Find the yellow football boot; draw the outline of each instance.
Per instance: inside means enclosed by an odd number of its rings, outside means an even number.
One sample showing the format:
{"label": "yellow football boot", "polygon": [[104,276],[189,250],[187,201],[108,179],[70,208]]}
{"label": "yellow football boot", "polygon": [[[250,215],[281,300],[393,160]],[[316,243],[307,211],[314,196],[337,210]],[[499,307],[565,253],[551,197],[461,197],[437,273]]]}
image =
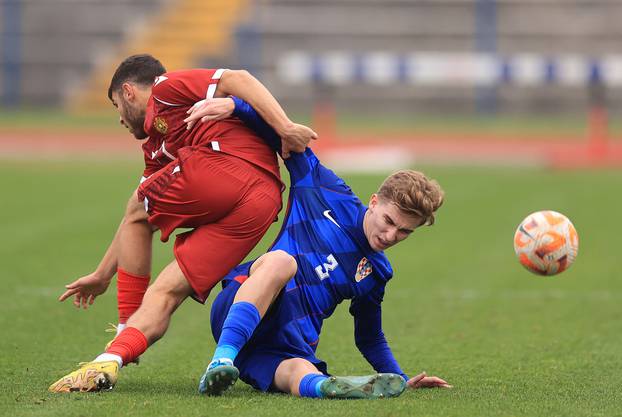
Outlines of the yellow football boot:
{"label": "yellow football boot", "polygon": [[91,392],[112,389],[116,383],[118,376],[119,367],[117,361],[107,361],[105,362],[96,362],[80,363],[81,367],[77,370],[63,377],[57,381],[47,389],[51,392],[61,393],[68,392]]}

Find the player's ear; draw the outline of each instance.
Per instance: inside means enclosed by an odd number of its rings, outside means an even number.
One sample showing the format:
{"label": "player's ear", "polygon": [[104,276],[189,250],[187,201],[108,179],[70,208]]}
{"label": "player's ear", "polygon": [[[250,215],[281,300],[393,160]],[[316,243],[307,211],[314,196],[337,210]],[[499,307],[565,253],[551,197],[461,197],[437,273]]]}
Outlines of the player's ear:
{"label": "player's ear", "polygon": [[370,198],[369,204],[369,208],[375,208],[378,203],[378,195],[375,193],[373,193]]}
{"label": "player's ear", "polygon": [[135,95],[135,91],[134,89],[135,87],[131,84],[127,82],[124,82],[121,87],[123,98],[127,101],[133,100]]}

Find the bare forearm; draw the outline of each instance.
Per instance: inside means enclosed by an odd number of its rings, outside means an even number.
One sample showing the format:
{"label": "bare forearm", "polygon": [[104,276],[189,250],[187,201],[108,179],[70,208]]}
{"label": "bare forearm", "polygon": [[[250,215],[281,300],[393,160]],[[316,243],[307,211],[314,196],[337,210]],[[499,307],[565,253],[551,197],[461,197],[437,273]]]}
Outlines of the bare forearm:
{"label": "bare forearm", "polygon": [[230,70],[224,72],[218,84],[216,94],[221,97],[231,95],[238,97],[249,103],[261,116],[266,122],[274,128],[279,135],[283,135],[293,124],[289,119],[281,106],[264,85],[249,73],[243,70]]}
{"label": "bare forearm", "polygon": [[73,304],[77,307],[81,306],[85,309],[94,302],[95,298],[106,291],[116,271],[118,262],[118,252],[117,252],[120,230],[125,221],[124,217],[117,231],[103,258],[94,272],[84,276],[65,286],[65,292],[59,296],[59,301],[63,301],[73,296],[75,297]]}
{"label": "bare forearm", "polygon": [[117,270],[118,262],[118,250],[117,252],[119,238],[121,229],[126,218],[122,218],[121,222],[116,232],[112,241],[95,271],[96,274],[102,277],[107,281],[110,282]]}

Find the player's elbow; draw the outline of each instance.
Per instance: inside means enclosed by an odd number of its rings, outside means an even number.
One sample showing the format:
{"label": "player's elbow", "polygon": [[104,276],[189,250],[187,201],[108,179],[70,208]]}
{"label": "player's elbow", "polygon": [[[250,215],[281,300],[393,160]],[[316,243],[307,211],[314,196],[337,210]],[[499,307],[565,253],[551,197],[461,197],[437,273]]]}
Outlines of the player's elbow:
{"label": "player's elbow", "polygon": [[360,337],[356,337],[355,335],[355,345],[359,351],[363,352],[370,346],[370,342],[367,340],[365,340],[359,336]]}
{"label": "player's elbow", "polygon": [[383,333],[369,332],[359,331],[355,333],[355,344],[358,349],[362,352],[375,349],[381,346],[387,345],[387,343]]}
{"label": "player's elbow", "polygon": [[246,70],[243,69],[239,70],[229,70],[227,71],[222,75],[226,74],[228,78],[230,78],[241,81],[246,80],[253,78],[255,78]]}
{"label": "player's elbow", "polygon": [[222,94],[229,95],[240,95],[239,91],[243,89],[245,85],[255,78],[248,71],[244,70],[226,70],[222,75],[218,84],[218,89]]}

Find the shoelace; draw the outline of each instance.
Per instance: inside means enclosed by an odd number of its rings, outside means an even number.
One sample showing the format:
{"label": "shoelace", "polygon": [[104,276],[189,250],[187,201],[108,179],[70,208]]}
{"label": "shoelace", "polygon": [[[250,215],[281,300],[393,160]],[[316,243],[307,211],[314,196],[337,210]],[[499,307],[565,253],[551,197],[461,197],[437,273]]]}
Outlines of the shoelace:
{"label": "shoelace", "polygon": [[[110,340],[106,346],[107,347],[114,341],[117,336],[118,330],[118,326],[113,323],[110,322],[108,323],[109,327],[105,329],[105,332],[110,333],[115,333],[115,335],[112,340]],[[136,359],[130,362],[130,364],[134,363],[132,364],[138,365],[140,361],[140,358],[136,358]]]}
{"label": "shoelace", "polygon": [[109,327],[105,329],[105,332],[110,333],[115,333],[116,335],[118,328],[118,326],[112,323],[108,323]]}

